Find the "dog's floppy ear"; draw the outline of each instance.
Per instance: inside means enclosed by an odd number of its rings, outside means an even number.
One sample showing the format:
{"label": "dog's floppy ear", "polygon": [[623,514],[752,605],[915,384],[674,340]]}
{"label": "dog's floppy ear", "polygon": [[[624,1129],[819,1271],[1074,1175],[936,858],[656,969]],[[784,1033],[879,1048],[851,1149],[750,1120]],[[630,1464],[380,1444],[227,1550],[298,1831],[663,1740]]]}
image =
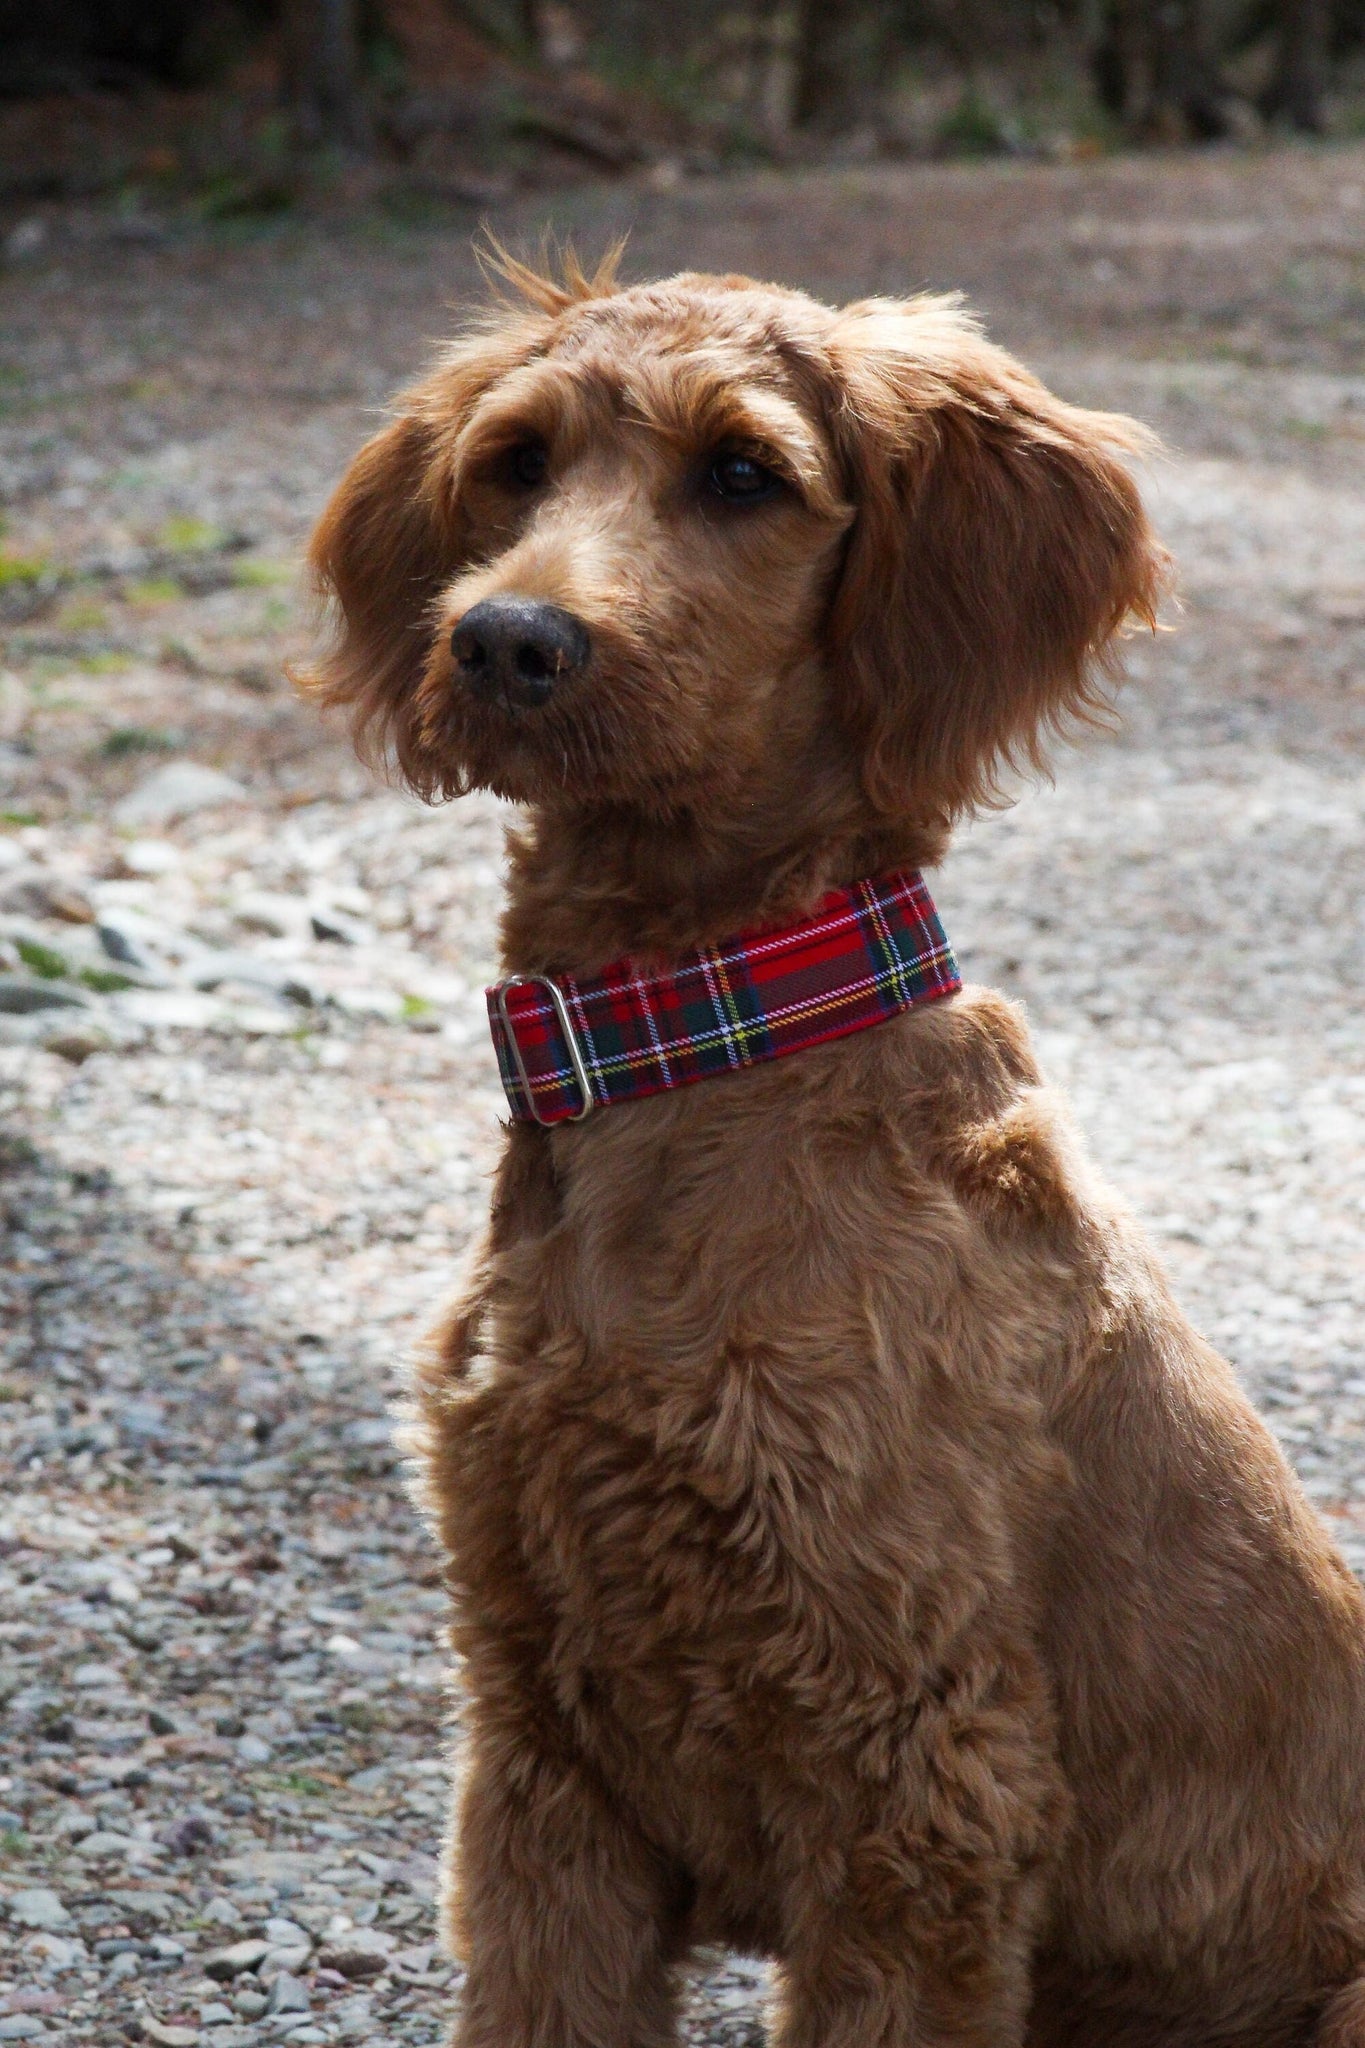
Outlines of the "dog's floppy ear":
{"label": "dog's floppy ear", "polygon": [[830,616],[830,645],[843,705],[859,738],[868,795],[882,811],[948,818],[997,794],[1000,770],[1020,761],[1037,765],[1046,733],[1099,710],[1116,634],[1130,616],[1152,625],[1168,564],[1146,521],[1137,487],[1115,451],[1143,452],[1153,444],[1145,431],[1119,416],[1083,411],[1059,401],[1002,351],[990,346],[952,300],[928,298],[901,303],[868,300],[845,309],[827,340],[836,396],[833,425],[857,511]]}
{"label": "dog's floppy ear", "polygon": [[431,376],[397,400],[395,420],[356,454],[322,515],[309,549],[309,562],[317,591],[334,604],[334,638],[302,679],[323,703],[349,710],[358,747],[369,758],[391,755],[407,783],[429,797],[441,786],[439,769],[422,747],[415,697],[429,656],[437,598],[468,558],[477,538],[466,531],[455,487],[454,446],[477,398],[530,353],[547,325],[540,317],[518,316],[456,344]]}

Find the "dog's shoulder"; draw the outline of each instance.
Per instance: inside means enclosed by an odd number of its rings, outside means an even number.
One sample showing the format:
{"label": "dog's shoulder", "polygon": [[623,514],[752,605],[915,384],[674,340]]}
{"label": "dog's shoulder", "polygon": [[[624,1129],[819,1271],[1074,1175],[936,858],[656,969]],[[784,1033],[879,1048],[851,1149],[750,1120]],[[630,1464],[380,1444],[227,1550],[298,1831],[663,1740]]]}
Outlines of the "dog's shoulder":
{"label": "dog's shoulder", "polygon": [[968,1207],[1003,1223],[1077,1227],[1093,1205],[1093,1176],[1079,1146],[1063,1099],[1045,1083],[1021,1007],[991,989],[968,985],[955,998],[915,1014],[896,1049],[900,1071],[896,1097],[908,1127],[927,1159]]}

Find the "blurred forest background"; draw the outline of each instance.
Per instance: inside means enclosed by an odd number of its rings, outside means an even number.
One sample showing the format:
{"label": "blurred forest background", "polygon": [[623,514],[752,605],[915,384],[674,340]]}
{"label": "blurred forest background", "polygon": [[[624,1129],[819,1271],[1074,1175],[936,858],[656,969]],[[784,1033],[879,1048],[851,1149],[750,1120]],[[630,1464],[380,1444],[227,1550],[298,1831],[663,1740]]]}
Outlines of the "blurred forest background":
{"label": "blurred forest background", "polygon": [[661,184],[729,166],[1001,154],[1077,159],[1129,145],[1254,144],[1286,133],[1347,138],[1365,134],[1365,0],[783,0],[365,0],[0,0],[0,197],[40,200],[112,192],[230,217],[373,193],[484,203],[593,176],[638,175]]}

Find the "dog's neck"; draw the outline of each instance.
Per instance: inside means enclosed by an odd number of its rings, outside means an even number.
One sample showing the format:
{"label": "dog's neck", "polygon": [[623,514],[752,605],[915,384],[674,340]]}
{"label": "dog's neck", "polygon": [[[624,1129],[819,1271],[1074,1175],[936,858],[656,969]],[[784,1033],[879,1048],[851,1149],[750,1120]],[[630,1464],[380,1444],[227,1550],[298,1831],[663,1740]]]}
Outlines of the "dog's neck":
{"label": "dog's neck", "polygon": [[800,817],[755,809],[722,822],[685,813],[667,820],[613,807],[540,808],[509,835],[510,878],[501,931],[504,972],[591,975],[610,961],[629,957],[647,967],[663,966],[694,948],[807,914],[828,890],[895,869],[927,867],[942,857],[947,829],[938,823],[869,825],[865,805],[830,800],[823,815],[807,794]]}

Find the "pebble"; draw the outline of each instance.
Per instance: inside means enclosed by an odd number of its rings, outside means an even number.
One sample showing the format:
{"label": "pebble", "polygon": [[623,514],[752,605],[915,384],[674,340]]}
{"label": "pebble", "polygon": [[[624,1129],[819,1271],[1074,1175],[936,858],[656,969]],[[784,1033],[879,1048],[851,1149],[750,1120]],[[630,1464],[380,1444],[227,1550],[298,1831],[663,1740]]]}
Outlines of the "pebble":
{"label": "pebble", "polygon": [[77,1066],[98,1053],[113,1050],[117,1044],[116,1037],[103,1025],[94,1021],[75,1025],[62,1025],[44,1032],[39,1041],[45,1049]]}
{"label": "pebble", "polygon": [[294,1921],[287,1918],[271,1917],[265,1921],[265,1935],[273,1949],[301,1949],[306,1952],[312,1945],[312,1938],[308,1931]]}
{"label": "pebble", "polygon": [[57,1931],[71,1925],[71,1915],[56,1892],[46,1888],[21,1889],[10,1896],[7,1902],[9,1919],[20,1927],[48,1931]]}
{"label": "pebble", "polygon": [[268,2010],[271,2014],[308,2013],[311,2009],[311,1999],[307,1985],[298,1977],[287,1971],[282,1970],[271,1987],[269,1994]]}
{"label": "pebble", "polygon": [[270,1942],[259,1938],[249,1938],[209,1955],[203,1962],[205,1975],[220,1981],[228,1981],[245,1972],[256,1970],[266,1957],[270,1948]]}
{"label": "pebble", "polygon": [[53,980],[0,973],[0,1012],[18,1015],[44,1010],[65,1009],[84,1010],[91,1007],[91,997],[79,988]]}
{"label": "pebble", "polygon": [[102,1858],[125,1855],[131,1846],[129,1836],[105,1830],[97,1830],[82,1838],[76,1845],[78,1855],[89,1858]]}
{"label": "pebble", "polygon": [[153,838],[140,838],[122,843],[116,856],[117,864],[121,873],[136,878],[156,878],[172,873],[183,866],[184,857],[180,848],[172,842]]}
{"label": "pebble", "polygon": [[387,1964],[387,1953],[382,1951],[345,1942],[338,1944],[330,1944],[319,1951],[318,1960],[320,1967],[334,1971],[346,1979],[364,1978],[382,1974]]}
{"label": "pebble", "polygon": [[152,773],[114,807],[114,820],[123,828],[169,825],[205,809],[249,802],[247,789],[238,781],[227,774],[191,760],[170,761]]}
{"label": "pebble", "polygon": [[70,1682],[77,1688],[87,1690],[116,1686],[119,1682],[120,1674],[116,1666],[104,1663],[87,1662],[77,1664],[70,1674]]}
{"label": "pebble", "polygon": [[4,875],[0,882],[0,912],[85,925],[94,922],[96,913],[89,897],[80,888],[41,868],[22,868]]}

